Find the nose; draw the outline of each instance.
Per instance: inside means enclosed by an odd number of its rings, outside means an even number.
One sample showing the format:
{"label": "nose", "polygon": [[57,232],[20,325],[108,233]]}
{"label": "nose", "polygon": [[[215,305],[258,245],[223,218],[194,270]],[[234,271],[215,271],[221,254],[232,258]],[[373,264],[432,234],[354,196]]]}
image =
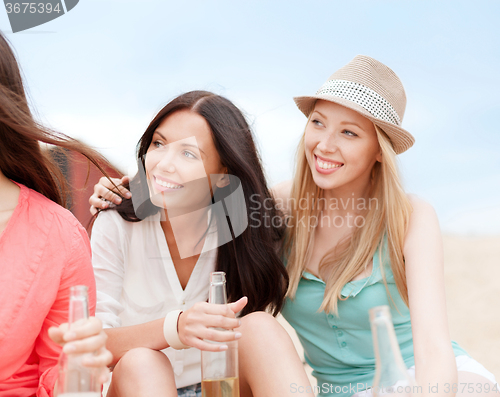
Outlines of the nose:
{"label": "nose", "polygon": [[338,146],[337,135],[334,130],[330,132],[322,135],[322,136],[317,145],[318,150],[319,150],[324,153],[333,153],[338,150]]}
{"label": "nose", "polygon": [[176,171],[175,162],[175,155],[174,150],[168,150],[168,147],[163,154],[160,160],[157,165],[158,169],[161,171],[169,173],[173,173]]}

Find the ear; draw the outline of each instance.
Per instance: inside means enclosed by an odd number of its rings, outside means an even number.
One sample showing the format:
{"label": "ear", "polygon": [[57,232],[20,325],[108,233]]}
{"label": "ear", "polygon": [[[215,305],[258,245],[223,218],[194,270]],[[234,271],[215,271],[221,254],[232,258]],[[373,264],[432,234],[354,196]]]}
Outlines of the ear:
{"label": "ear", "polygon": [[219,188],[222,188],[228,186],[230,183],[229,175],[227,173],[227,169],[225,169],[223,175],[220,175],[220,179],[216,182],[216,186]]}
{"label": "ear", "polygon": [[376,157],[376,161],[380,162],[381,164],[382,160],[382,151],[380,150]]}
{"label": "ear", "polygon": [[224,174],[220,174],[216,176],[220,179],[215,183],[215,186],[219,187],[219,188],[228,186],[230,181],[229,179],[229,175],[227,173],[227,169],[225,166],[224,169],[221,171],[225,173]]}

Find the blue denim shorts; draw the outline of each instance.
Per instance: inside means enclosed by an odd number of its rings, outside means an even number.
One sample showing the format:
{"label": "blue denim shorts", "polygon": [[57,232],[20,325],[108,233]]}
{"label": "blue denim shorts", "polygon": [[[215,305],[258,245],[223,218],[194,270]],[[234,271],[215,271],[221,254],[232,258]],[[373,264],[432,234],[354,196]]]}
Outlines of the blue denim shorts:
{"label": "blue denim shorts", "polygon": [[202,397],[202,394],[201,383],[191,385],[177,389],[178,397]]}

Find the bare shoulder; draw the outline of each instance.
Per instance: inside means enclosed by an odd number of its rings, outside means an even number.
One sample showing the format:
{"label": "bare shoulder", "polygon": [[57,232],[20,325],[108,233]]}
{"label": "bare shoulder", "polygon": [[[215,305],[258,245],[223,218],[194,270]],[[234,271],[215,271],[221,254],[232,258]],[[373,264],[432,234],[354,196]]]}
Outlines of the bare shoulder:
{"label": "bare shoulder", "polygon": [[293,180],[287,180],[277,184],[271,188],[271,192],[276,202],[277,207],[283,211],[286,215],[289,211],[288,204],[291,194],[291,191]]}
{"label": "bare shoulder", "polygon": [[433,206],[428,202],[422,198],[414,194],[407,194],[407,197],[413,209],[411,218],[413,218],[416,216],[437,216]]}
{"label": "bare shoulder", "polygon": [[406,234],[404,246],[405,256],[411,252],[417,252],[425,247],[428,247],[441,241],[441,238],[439,222],[436,212],[431,204],[425,200],[415,195],[407,195],[413,210],[410,217]]}
{"label": "bare shoulder", "polygon": [[275,199],[281,198],[282,199],[288,199],[290,196],[293,181],[292,180],[288,180],[279,183],[272,187],[271,191]]}

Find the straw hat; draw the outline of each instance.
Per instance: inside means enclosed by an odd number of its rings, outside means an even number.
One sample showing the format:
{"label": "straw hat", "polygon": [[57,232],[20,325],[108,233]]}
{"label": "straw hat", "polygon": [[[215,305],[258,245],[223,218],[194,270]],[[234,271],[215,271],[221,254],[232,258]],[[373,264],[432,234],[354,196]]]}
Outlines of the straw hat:
{"label": "straw hat", "polygon": [[370,120],[388,135],[397,154],[402,153],[412,146],[415,140],[413,136],[401,127],[406,105],[406,95],[401,81],[392,70],[380,62],[368,56],[358,55],[353,60],[333,74],[322,86],[315,95],[295,97],[295,102],[301,111],[308,117],[314,108],[316,100],[320,99],[333,102],[353,110]]}

